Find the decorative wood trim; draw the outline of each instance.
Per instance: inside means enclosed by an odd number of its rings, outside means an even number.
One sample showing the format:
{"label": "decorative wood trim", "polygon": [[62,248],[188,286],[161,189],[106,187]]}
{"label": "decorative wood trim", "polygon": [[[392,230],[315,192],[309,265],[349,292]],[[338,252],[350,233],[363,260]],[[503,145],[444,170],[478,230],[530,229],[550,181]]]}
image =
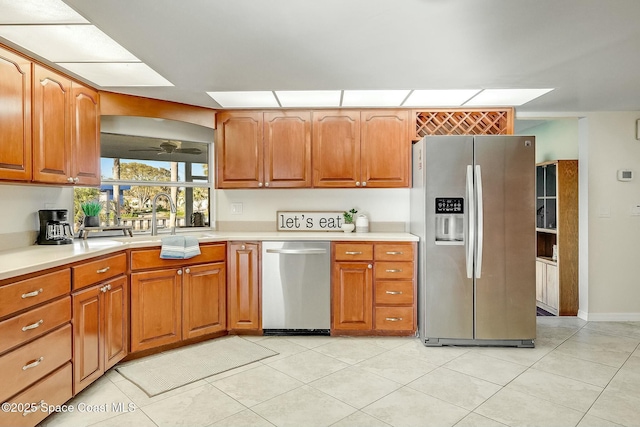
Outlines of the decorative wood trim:
{"label": "decorative wood trim", "polygon": [[214,129],[216,128],[216,110],[208,108],[136,96],[120,94],[110,92],[100,91],[100,111],[101,115],[115,115],[148,117],[182,121]]}

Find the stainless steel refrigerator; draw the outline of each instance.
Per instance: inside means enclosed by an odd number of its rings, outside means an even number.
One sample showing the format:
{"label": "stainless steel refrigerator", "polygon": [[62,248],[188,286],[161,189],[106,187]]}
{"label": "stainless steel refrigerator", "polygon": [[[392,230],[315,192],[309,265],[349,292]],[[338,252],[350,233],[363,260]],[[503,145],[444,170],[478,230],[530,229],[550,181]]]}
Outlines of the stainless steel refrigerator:
{"label": "stainless steel refrigerator", "polygon": [[413,146],[413,186],[410,193],[411,205],[410,231],[419,236],[418,295],[419,333],[424,345],[475,345],[533,347],[536,334],[535,268],[535,137],[494,136],[427,136]]}

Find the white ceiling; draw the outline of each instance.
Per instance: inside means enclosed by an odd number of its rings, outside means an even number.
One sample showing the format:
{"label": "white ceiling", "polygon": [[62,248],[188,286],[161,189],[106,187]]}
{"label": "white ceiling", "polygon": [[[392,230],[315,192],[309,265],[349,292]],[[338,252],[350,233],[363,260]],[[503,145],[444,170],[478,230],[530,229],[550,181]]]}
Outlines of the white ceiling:
{"label": "white ceiling", "polygon": [[538,88],[556,88],[551,92],[517,108],[518,113],[559,113],[595,111],[640,110],[640,0],[229,0],[63,0],[70,6],[174,85],[170,87],[106,87],[101,89],[209,107],[220,108],[206,91],[281,90]]}

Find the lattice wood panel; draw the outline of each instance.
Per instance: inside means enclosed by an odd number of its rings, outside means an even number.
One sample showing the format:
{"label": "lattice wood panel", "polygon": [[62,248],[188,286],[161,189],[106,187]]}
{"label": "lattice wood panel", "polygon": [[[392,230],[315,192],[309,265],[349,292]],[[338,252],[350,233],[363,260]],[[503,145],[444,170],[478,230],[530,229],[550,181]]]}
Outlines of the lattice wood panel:
{"label": "lattice wood panel", "polygon": [[514,111],[512,107],[504,109],[452,110],[445,110],[437,109],[426,111],[415,111],[416,121],[416,134],[415,139],[418,140],[427,135],[508,135],[513,134]]}

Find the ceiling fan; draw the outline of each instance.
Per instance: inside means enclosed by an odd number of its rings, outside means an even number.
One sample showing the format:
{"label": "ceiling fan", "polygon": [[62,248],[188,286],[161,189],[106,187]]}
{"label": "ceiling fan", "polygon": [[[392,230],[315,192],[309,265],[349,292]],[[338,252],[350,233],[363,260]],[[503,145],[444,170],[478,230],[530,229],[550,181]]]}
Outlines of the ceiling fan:
{"label": "ceiling fan", "polygon": [[191,154],[195,155],[203,153],[201,149],[195,148],[180,148],[181,142],[179,141],[165,140],[157,147],[151,147],[144,149],[131,149],[128,151],[135,152],[155,152],[159,155],[178,153],[183,154]]}

